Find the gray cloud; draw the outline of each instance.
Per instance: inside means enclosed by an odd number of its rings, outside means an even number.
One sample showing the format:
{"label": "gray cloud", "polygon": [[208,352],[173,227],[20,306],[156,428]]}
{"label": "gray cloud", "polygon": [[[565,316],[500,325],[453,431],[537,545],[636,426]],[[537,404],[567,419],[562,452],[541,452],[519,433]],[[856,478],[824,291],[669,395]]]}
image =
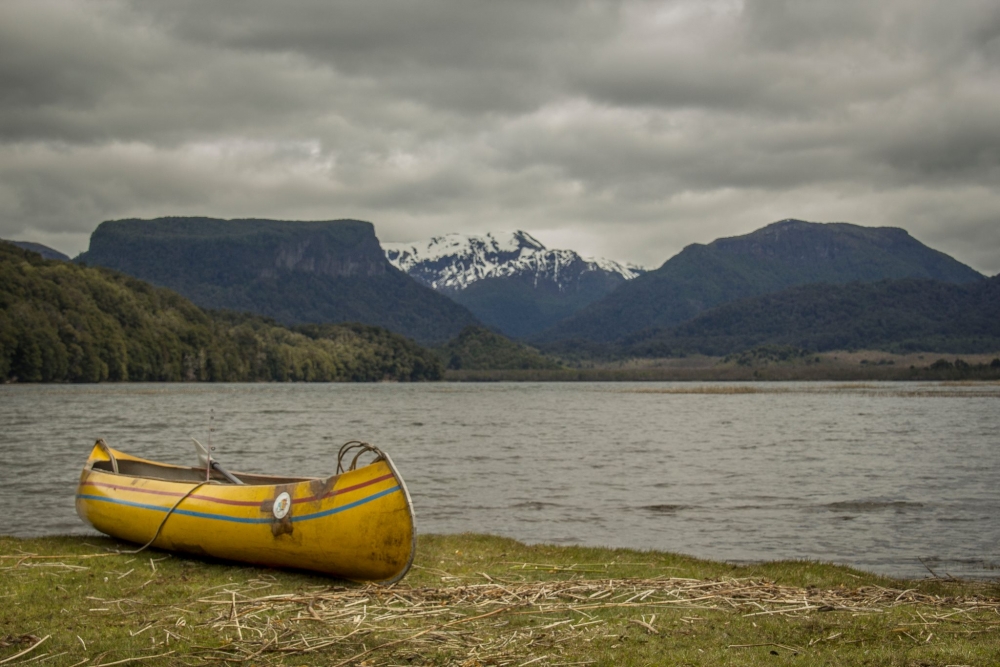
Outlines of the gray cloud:
{"label": "gray cloud", "polygon": [[354,217],[372,220],[382,240],[404,241],[447,232],[525,228],[549,245],[656,266],[689,243],[744,233],[784,217],[898,226],[990,275],[1000,271],[1000,6],[991,0],[846,1],[712,0],[470,3],[454,0],[331,2],[324,0],[200,2],[13,0],[0,4],[0,237],[37,240],[73,254],[85,248],[88,234],[102,219],[186,214],[319,219]]}

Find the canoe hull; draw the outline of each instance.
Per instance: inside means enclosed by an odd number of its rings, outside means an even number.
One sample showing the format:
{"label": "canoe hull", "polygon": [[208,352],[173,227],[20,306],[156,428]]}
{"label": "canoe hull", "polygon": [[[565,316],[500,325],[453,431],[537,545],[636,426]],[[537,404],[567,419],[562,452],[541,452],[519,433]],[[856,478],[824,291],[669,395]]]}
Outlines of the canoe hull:
{"label": "canoe hull", "polygon": [[181,471],[193,470],[149,462],[96,444],[82,473],[76,499],[77,513],[103,534],[144,545],[156,536],[151,547],[273,567],[305,569],[351,579],[390,582],[403,577],[412,562],[415,538],[412,509],[406,487],[387,457],[358,469],[327,478],[272,480],[268,483],[240,485],[173,480],[121,474],[94,465],[112,458],[123,468],[131,462],[149,463]]}

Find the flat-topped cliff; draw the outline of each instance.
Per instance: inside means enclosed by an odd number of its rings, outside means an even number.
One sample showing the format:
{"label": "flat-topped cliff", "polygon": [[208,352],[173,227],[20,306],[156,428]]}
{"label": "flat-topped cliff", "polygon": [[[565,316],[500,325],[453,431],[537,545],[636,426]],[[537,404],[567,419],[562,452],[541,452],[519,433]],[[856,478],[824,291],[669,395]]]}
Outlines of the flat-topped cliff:
{"label": "flat-topped cliff", "polygon": [[406,276],[387,261],[370,222],[351,220],[307,222],[254,219],[227,220],[208,218],[169,217],[150,220],[131,219],[104,222],[93,232],[89,250],[76,260],[108,267],[177,291],[202,307],[248,311],[268,316],[287,324],[355,321],[384,327],[425,343],[443,342],[476,321],[474,316],[463,307]]}

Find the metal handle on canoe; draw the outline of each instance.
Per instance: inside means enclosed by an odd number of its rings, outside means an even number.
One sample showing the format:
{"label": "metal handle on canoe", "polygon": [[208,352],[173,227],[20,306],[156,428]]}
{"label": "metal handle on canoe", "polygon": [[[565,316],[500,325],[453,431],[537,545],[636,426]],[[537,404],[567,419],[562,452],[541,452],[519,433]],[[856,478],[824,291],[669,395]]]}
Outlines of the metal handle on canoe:
{"label": "metal handle on canoe", "polygon": [[[361,456],[366,453],[370,453],[374,454],[373,462],[381,460],[385,458],[384,453],[376,447],[366,442],[355,440],[351,440],[342,445],[338,453],[337,466],[337,474],[355,470]],[[349,466],[345,467],[344,463],[346,459],[353,450],[357,450]]]}
{"label": "metal handle on canoe", "polygon": [[213,469],[217,471],[233,484],[238,485],[246,484],[233,475],[228,471],[217,461],[212,457],[210,451],[196,439],[191,437],[198,451],[198,456],[199,464],[207,469]]}

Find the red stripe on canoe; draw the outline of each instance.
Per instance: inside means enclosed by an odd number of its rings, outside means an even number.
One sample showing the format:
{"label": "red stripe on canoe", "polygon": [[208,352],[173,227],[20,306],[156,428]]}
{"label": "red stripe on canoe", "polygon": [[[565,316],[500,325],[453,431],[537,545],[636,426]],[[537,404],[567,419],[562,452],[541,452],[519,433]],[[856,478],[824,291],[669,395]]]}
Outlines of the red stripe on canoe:
{"label": "red stripe on canoe", "polygon": [[[333,490],[321,496],[312,496],[301,498],[292,499],[293,504],[319,501],[333,496],[363,488],[393,478],[392,473],[351,486]],[[144,489],[128,486],[86,481],[79,486],[89,486],[117,490],[123,490],[148,494],[175,497],[183,497],[184,493]],[[191,494],[190,498],[227,505],[238,506],[260,506],[262,501],[249,501],[233,500],[195,494]]]}

